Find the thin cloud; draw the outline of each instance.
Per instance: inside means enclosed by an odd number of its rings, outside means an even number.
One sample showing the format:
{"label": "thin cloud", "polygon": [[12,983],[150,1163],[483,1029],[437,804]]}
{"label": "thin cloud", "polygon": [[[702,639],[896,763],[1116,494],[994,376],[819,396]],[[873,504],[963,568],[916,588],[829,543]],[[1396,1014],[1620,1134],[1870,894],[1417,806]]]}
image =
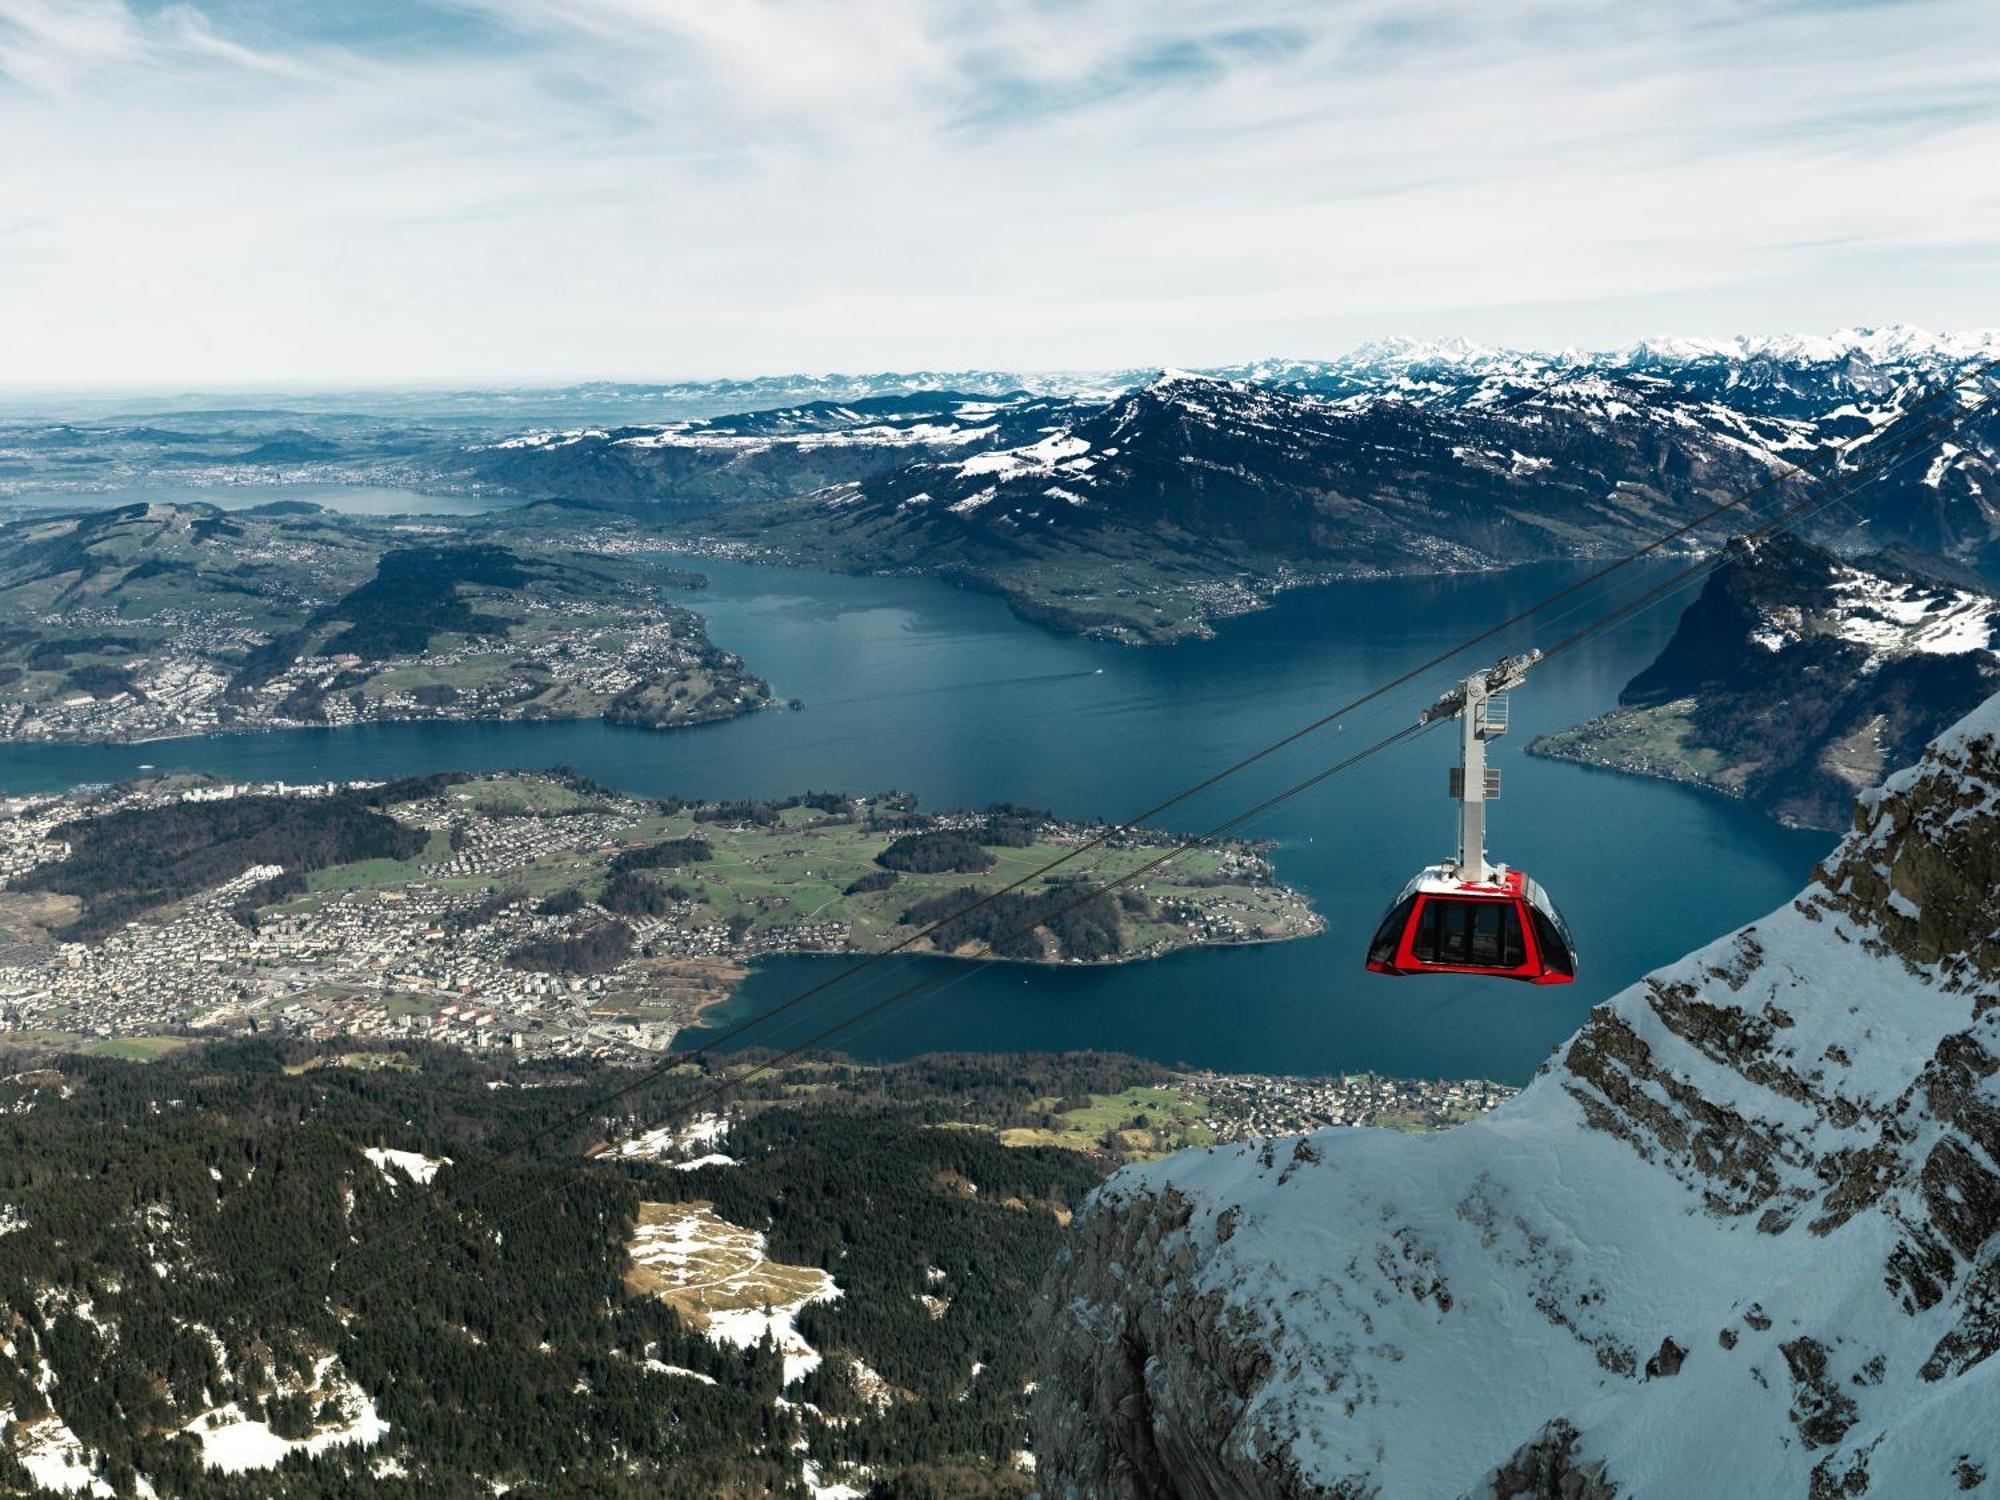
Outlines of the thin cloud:
{"label": "thin cloud", "polygon": [[1823,7],[1705,0],[1668,8],[1573,0],[1202,0],[468,0],[280,8],[228,0],[145,8],[115,0],[0,0],[0,272],[11,381],[679,375],[806,367],[1190,363],[1336,348],[1399,330],[1543,344],[1606,344],[1668,329],[1719,332],[1906,318],[1943,325],[1992,322],[1987,270],[2000,243],[2000,11],[1981,0]]}

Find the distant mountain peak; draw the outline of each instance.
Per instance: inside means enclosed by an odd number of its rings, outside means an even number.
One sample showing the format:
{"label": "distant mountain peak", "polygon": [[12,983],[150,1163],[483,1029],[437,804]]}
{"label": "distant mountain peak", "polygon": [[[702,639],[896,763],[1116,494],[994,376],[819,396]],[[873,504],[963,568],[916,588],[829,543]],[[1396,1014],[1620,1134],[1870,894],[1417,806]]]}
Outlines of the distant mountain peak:
{"label": "distant mountain peak", "polygon": [[1248,390],[1251,383],[1224,374],[1169,367],[1161,370],[1141,388],[1146,391],[1168,393],[1184,389],[1212,389],[1220,387]]}
{"label": "distant mountain peak", "polygon": [[1399,366],[1438,365],[1474,367],[1519,357],[1519,351],[1497,350],[1457,335],[1428,339],[1394,336],[1363,343],[1345,357],[1354,363]]}
{"label": "distant mountain peak", "polygon": [[1636,364],[1682,364],[1703,361],[1745,362],[1763,359],[1789,365],[1834,365],[1858,356],[1873,365],[1935,364],[2000,355],[2000,328],[1935,334],[1914,325],[1897,323],[1880,327],[1850,326],[1824,333],[1740,334],[1723,337],[1677,336],[1652,337],[1599,357],[1610,362]]}

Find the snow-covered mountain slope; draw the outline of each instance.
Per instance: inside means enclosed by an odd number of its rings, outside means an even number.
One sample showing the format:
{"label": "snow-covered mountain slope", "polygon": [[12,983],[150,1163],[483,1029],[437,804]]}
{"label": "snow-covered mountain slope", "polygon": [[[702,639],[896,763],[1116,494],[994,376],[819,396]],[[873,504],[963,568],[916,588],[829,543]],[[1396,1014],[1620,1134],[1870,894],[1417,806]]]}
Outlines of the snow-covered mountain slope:
{"label": "snow-covered mountain slope", "polygon": [[1507,561],[1600,549],[1703,509],[1714,497],[1765,479],[1809,436],[1796,425],[1686,400],[1666,389],[1638,393],[1592,375],[1565,379],[1557,390],[1481,407],[1431,408],[1399,400],[1329,399],[1171,370],[1104,407],[1071,406],[1061,421],[1018,446],[924,460],[832,488],[817,497],[846,530],[873,527],[877,547],[916,549],[918,561],[1006,554],[1117,534],[1184,539],[1198,552],[1368,566]]}
{"label": "snow-covered mountain slope", "polygon": [[[1660,339],[1609,352],[1495,350],[1460,339],[1379,341],[1332,360],[1263,360],[1189,376],[1114,371],[1095,376],[1026,377],[1003,372],[959,372],[949,376],[787,377],[704,386],[711,398],[734,392],[745,400],[732,416],[701,414],[645,425],[570,423],[467,449],[446,464],[454,479],[585,500],[705,505],[797,495],[815,488],[1035,444],[1051,433],[1115,426],[1161,385],[1192,381],[1314,405],[1280,408],[1312,444],[1312,427],[1331,412],[1443,437],[1447,449],[1489,450],[1460,429],[1485,417],[1516,429],[1546,426],[1545,449],[1577,425],[1616,425],[1625,436],[1650,429],[1666,448],[1692,439],[1799,458],[1821,439],[1849,437],[1919,401],[1939,381],[2000,352],[2000,334],[1929,335],[1910,328],[1762,339]],[[659,388],[661,411],[686,410],[682,388]],[[1949,463],[1929,484],[1950,494],[1958,483]],[[1918,522],[1884,532],[1923,546]],[[936,493],[916,474],[899,498]],[[646,388],[615,388],[639,404]],[[1374,441],[1366,428],[1352,430],[1357,443]],[[1530,458],[1553,456],[1516,443]]]}
{"label": "snow-covered mountain slope", "polygon": [[1974,365],[2000,358],[2000,330],[1934,334],[1904,324],[1877,329],[1849,328],[1826,334],[1653,338],[1620,349],[1539,351],[1485,347],[1460,338],[1429,340],[1395,339],[1372,342],[1331,360],[1261,360],[1210,372],[1294,391],[1332,396],[1389,395],[1426,404],[1480,405],[1537,390],[1570,377],[1591,376],[1616,381],[1642,376],[1668,384],[1686,395],[1752,413],[1804,419],[1818,417],[1846,403],[1887,408],[1916,388]]}
{"label": "snow-covered mountain slope", "polygon": [[1881,558],[1850,562],[1783,531],[1755,541],[1736,540],[1684,621],[1692,640],[1685,647],[1671,643],[1659,662],[1632,684],[1628,697],[1642,698],[1727,679],[1738,659],[1763,660],[1742,649],[1723,657],[1711,649],[1726,633],[1730,647],[1753,647],[1768,658],[1813,640],[1859,647],[1862,654],[1850,663],[1857,676],[1872,673],[1904,655],[1957,655],[1991,648],[2000,619],[2000,600],[1985,592],[1922,576]]}
{"label": "snow-covered mountain slope", "polygon": [[[1458,336],[1429,339],[1399,337],[1370,341],[1330,360],[1269,358],[1202,370],[1204,374],[1304,393],[1334,396],[1362,393],[1444,404],[1484,404],[1582,374],[1614,380],[1643,375],[1666,381],[1688,396],[1720,402],[1746,412],[1814,419],[1846,400],[1889,404],[1912,389],[2000,358],[2000,328],[1934,333],[1905,323],[1877,327],[1847,327],[1827,333],[1653,337],[1614,349],[1524,349],[1484,345]],[[1117,371],[1088,380],[1075,377],[1020,378],[1026,390],[1104,400],[1144,382],[1144,372]],[[961,389],[991,389],[974,382]]]}
{"label": "snow-covered mountain slope", "polygon": [[976,453],[1026,442],[1067,414],[1072,402],[1014,391],[982,396],[948,389],[841,401],[821,400],[730,415],[662,424],[535,431],[471,449],[459,461],[466,477],[530,493],[553,494],[595,501],[644,502],[697,506],[788,496],[927,459]]}
{"label": "snow-covered mountain slope", "polygon": [[1482,1120],[1430,1139],[1353,1129],[1182,1155],[1119,1173],[1089,1202],[1047,1284],[1038,1330],[1045,1353],[1036,1413],[1039,1469],[1048,1496],[1713,1497],[1946,1496],[2000,1482],[2000,1079],[2000,698],[1943,734],[1921,762],[1863,799],[1854,830],[1794,903],[1652,975],[1601,1007],[1520,1096]]}
{"label": "snow-covered mountain slope", "polygon": [[1836,506],[1820,518],[1817,526],[1846,550],[1899,544],[1964,560],[1995,580],[2000,578],[2000,402],[2000,375],[1940,397],[1911,396],[1906,406],[1885,419],[1879,411],[1857,417],[1845,406],[1822,423],[1831,432],[1860,419],[1872,419],[1876,431],[1863,431],[1842,454],[1841,465],[1850,476],[1866,471],[1866,495],[1854,506]]}

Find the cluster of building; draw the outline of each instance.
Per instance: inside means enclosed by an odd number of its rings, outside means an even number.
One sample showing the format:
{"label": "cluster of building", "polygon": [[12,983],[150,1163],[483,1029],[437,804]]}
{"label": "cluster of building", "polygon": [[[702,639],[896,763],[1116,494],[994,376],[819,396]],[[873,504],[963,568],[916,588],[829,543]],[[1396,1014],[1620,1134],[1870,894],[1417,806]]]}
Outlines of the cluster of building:
{"label": "cluster of building", "polygon": [[[1277,899],[1274,906],[1258,906],[1225,896],[1210,895],[1198,900],[1179,896],[1160,902],[1160,914],[1199,944],[1219,945],[1288,939],[1321,931],[1325,920],[1296,895],[1287,894]],[[1159,946],[1164,949],[1183,945],[1163,942]]]}
{"label": "cluster of building", "polygon": [[[401,822],[455,834],[452,856],[421,867],[425,880],[293,899],[262,910],[253,926],[238,910],[246,895],[281,871],[260,865],[185,902],[168,917],[131,924],[91,943],[61,943],[13,953],[0,968],[0,1029],[101,1037],[183,1031],[285,1030],[317,1039],[425,1040],[477,1051],[504,1049],[541,1056],[623,1061],[667,1048],[691,1009],[683,986],[659,985],[661,959],[736,960],[762,953],[845,951],[852,943],[845,921],[811,920],[741,928],[698,916],[694,902],[677,900],[659,917],[625,919],[633,934],[633,957],[601,974],[575,975],[518,968],[513,955],[524,944],[604,921],[601,911],[549,914],[531,897],[500,898],[450,877],[504,876],[555,855],[600,852],[636,825],[645,808],[623,798],[547,815],[482,816],[468,810],[469,792],[449,790],[396,808]],[[0,876],[13,878],[67,852],[51,834],[71,819],[128,808],[252,794],[328,795],[339,785],[152,783],[87,794],[0,801]]]}
{"label": "cluster of building", "polygon": [[1389,1126],[1406,1129],[1438,1129],[1462,1122],[1497,1106],[1517,1091],[1505,1085],[1485,1080],[1420,1080],[1361,1074],[1319,1078],[1201,1073],[1186,1079],[1208,1102],[1207,1124],[1218,1141],[1232,1141],[1300,1133],[1328,1126]]}
{"label": "cluster of building", "polygon": [[267,634],[254,628],[243,610],[168,609],[140,621],[119,619],[112,611],[85,608],[41,619],[38,623],[76,637],[98,632],[122,638],[159,641],[156,653],[117,657],[115,665],[127,674],[138,692],[95,693],[63,690],[61,672],[45,678],[31,672],[0,698],[0,721],[5,738],[19,740],[82,739],[142,739],[214,729],[230,677],[214,663],[218,658],[241,654],[269,640]]}
{"label": "cluster of building", "polygon": [[[642,609],[615,616],[594,602],[527,599],[524,620],[508,635],[372,662],[352,653],[303,656],[260,685],[240,684],[225,665],[271,639],[238,610],[164,610],[143,620],[111,620],[120,636],[158,643],[154,649],[117,658],[131,690],[63,691],[61,677],[29,675],[0,697],[0,734],[15,740],[139,740],[210,732],[229,727],[337,726],[416,718],[469,720],[602,711],[624,694],[651,689],[665,699],[660,721],[722,718],[762,704],[761,684],[745,674],[742,661],[710,645],[699,615],[651,598]],[[74,633],[96,625],[85,613],[75,612],[42,623]]]}
{"label": "cluster of building", "polygon": [[[183,903],[168,918],[131,924],[94,942],[50,944],[0,965],[0,1029],[103,1037],[194,1030],[291,1030],[318,1038],[424,1038],[476,1050],[503,1047],[556,1056],[618,1060],[669,1045],[675,1026],[653,1020],[622,1024],[605,1006],[633,977],[620,973],[583,977],[523,971],[507,961],[519,943],[562,927],[524,897],[497,904],[484,892],[421,882],[309,898],[266,909],[254,926],[237,912],[246,894],[280,872],[276,866],[255,866]],[[167,782],[85,796],[7,799],[0,812],[0,871],[10,879],[66,852],[49,834],[75,817],[131,807],[250,794],[327,795],[340,787],[257,784],[177,786]],[[558,850],[593,846],[636,819],[636,806],[603,814],[477,820],[496,868],[509,855],[519,864]],[[403,809],[421,823],[449,817],[445,796]]]}
{"label": "cluster of building", "polygon": [[[666,1047],[699,1005],[727,993],[721,975],[758,954],[853,952],[860,945],[845,911],[795,910],[777,890],[732,904],[702,861],[681,871],[658,871],[658,910],[614,915],[590,901],[546,899],[602,875],[611,851],[634,840],[653,805],[609,794],[581,798],[512,785],[483,792],[477,778],[395,806],[398,821],[431,834],[433,852],[385,883],[364,872],[352,882],[268,901],[268,883],[283,871],[264,865],[89,942],[21,942],[0,950],[0,1029],[91,1037],[275,1029],[322,1039],[424,1039],[480,1051],[500,1047],[531,1055],[628,1061]],[[0,884],[65,855],[62,824],[119,810],[254,795],[330,796],[344,785],[216,784],[173,778],[61,795],[0,800]],[[1153,946],[1252,940],[1284,923],[1305,931],[1319,920],[1293,891],[1260,879],[1269,869],[1255,849],[1231,847],[1223,855],[1235,884],[1160,898],[1180,927]],[[1052,843],[1077,842],[1094,834],[1086,825],[1047,823],[1036,834]],[[808,854],[779,844],[748,855],[751,865]],[[1170,836],[1135,832],[1117,841],[1147,847]],[[765,832],[714,824],[712,839]],[[952,828],[973,828],[984,815],[938,819]]]}
{"label": "cluster of building", "polygon": [[233,909],[246,892],[278,871],[255,867],[185,904],[170,920],[124,928],[95,943],[64,943],[40,961],[0,966],[0,1029],[103,1037],[181,1031],[288,1030],[316,1038],[423,1039],[476,1051],[500,1047],[549,1056],[623,1060],[670,1044],[675,1027],[655,1021],[626,1025],[606,1015],[604,1005],[626,978],[616,973],[585,977],[522,971],[506,962],[513,947],[557,924],[524,899],[487,912],[477,896],[418,886],[343,893],[333,899],[281,908],[254,927],[237,920]]}
{"label": "cluster of building", "polygon": [[425,863],[419,868],[426,878],[488,876],[515,870],[539,858],[608,844],[637,825],[639,811],[635,804],[616,804],[597,809],[570,811],[559,817],[468,818],[449,794],[398,807],[398,821],[433,831],[451,831],[453,848],[448,858]]}

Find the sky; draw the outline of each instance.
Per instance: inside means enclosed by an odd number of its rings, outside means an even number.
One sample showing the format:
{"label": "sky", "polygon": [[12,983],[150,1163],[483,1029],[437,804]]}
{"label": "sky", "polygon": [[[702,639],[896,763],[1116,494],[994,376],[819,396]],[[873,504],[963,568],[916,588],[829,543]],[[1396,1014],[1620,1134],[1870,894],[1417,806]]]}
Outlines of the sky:
{"label": "sky", "polygon": [[1226,0],[0,0],[0,383],[19,386],[665,379],[807,370],[1105,368],[1330,355],[1375,337],[1452,335],[1527,348],[1612,347],[1649,335],[1819,330],[1902,321],[1951,330],[2000,324],[2000,7],[1987,0]]}

